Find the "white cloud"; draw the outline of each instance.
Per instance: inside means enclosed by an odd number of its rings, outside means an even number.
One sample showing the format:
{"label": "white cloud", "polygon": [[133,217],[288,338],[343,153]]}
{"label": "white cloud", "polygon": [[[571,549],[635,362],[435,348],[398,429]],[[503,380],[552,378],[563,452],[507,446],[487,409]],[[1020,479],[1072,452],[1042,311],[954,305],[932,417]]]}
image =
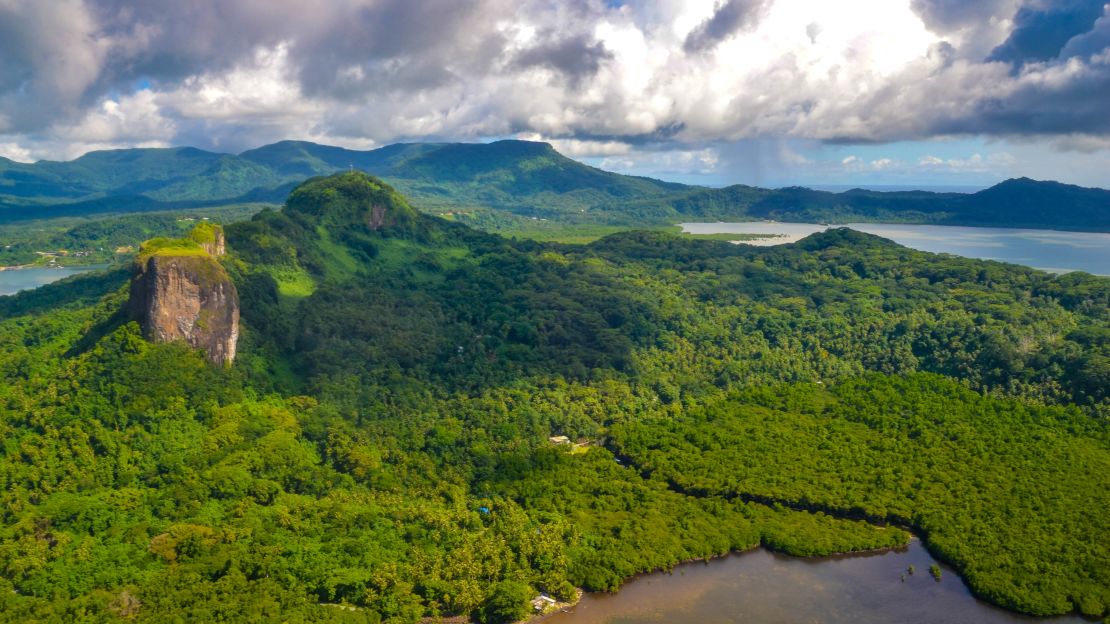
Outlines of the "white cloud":
{"label": "white cloud", "polygon": [[984,156],[978,153],[974,153],[965,158],[956,158],[944,159],[929,155],[922,157],[918,162],[918,166],[933,170],[946,170],[965,173],[972,172],[978,173],[989,172],[1001,173],[1016,163],[1016,159],[1009,152],[993,152]]}
{"label": "white cloud", "polygon": [[548,138],[539,133],[531,132],[517,133],[516,138],[522,140],[546,142],[551,144],[556,150],[565,155],[572,157],[600,157],[626,155],[634,152],[633,148],[629,143],[618,141],[610,141]]}
{"label": "white cloud", "polygon": [[713,148],[695,150],[633,151],[625,155],[602,158],[597,164],[600,168],[612,171],[642,175],[652,175],[666,178],[700,176],[708,176],[715,173],[721,160],[719,153]]}
{"label": "white cloud", "polygon": [[33,162],[35,160],[29,150],[15,143],[0,143],[0,156],[14,161],[26,163]]}
{"label": "white cloud", "polygon": [[248,61],[223,72],[208,73],[191,76],[175,89],[159,95],[159,103],[182,118],[212,121],[240,120],[245,119],[270,121],[275,118],[304,118],[324,112],[319,103],[305,98],[296,82],[289,79],[294,70],[289,61],[288,45],[283,43],[273,48],[258,48]]}
{"label": "white cloud", "polygon": [[[1015,68],[980,60],[1010,34],[1019,0],[986,0],[974,3],[952,0],[779,0],[745,3],[753,9],[735,24],[719,22],[708,45],[687,45],[726,5],[718,0],[630,2],[614,8],[599,0],[560,3],[547,0],[476,0],[465,4],[435,0],[333,0],[314,4],[311,12],[292,0],[233,0],[216,7],[157,0],[136,4],[112,0],[0,0],[0,142],[10,154],[59,157],[96,145],[181,144],[236,151],[281,138],[302,138],[362,148],[402,140],[525,136],[543,138],[571,156],[612,159],[615,165],[709,171],[721,169],[712,146],[735,141],[778,141],[774,162],[802,168],[818,166],[818,159],[787,146],[788,141],[868,143],[983,134],[998,137],[1033,136],[1063,150],[1101,151],[1110,133],[1110,118],[1104,111],[1110,87],[1110,51],[1097,52],[1098,32],[1070,46],[1085,53]],[[892,158],[870,157],[841,162],[843,168],[893,171],[912,166]],[[1004,163],[974,164],[969,156],[963,165],[937,158],[948,168],[1001,167]],[[943,166],[921,159],[917,168]]]}

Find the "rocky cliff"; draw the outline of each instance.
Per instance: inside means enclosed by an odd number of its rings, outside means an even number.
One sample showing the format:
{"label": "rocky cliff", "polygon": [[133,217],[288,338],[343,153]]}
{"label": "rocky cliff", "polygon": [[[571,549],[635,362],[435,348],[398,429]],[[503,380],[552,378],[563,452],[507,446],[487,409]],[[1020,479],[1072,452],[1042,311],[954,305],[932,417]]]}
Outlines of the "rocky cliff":
{"label": "rocky cliff", "polygon": [[227,365],[234,361],[239,330],[239,302],[236,287],[210,250],[223,253],[223,232],[216,227],[214,240],[201,242],[192,238],[183,240],[156,239],[145,244],[136,262],[136,270],[131,282],[130,303],[132,314],[141,325],[144,337],[154,342],[184,341],[191,346],[205,351],[209,360],[217,365]]}
{"label": "rocky cliff", "polygon": [[194,227],[189,235],[189,239],[201,246],[209,255],[217,258],[226,254],[226,247],[224,231],[221,226],[202,222]]}

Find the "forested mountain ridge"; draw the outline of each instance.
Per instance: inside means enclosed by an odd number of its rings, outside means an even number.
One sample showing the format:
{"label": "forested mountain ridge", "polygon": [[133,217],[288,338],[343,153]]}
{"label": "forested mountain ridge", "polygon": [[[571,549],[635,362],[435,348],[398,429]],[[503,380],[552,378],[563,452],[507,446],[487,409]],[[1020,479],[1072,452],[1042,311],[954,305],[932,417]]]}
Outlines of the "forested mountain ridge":
{"label": "forested mountain ridge", "polygon": [[[583,246],[509,240],[420,213],[395,189],[362,173],[312,179],[291,192],[285,207],[227,227],[227,255],[220,261],[238,290],[242,316],[238,358],[226,369],[181,344],[149,344],[125,314],[127,273],[91,274],[0,300],[0,477],[5,485],[0,512],[0,619],[51,621],[185,620],[415,622],[424,617],[467,614],[482,622],[506,622],[528,613],[524,601],[540,590],[568,598],[575,587],[611,590],[632,574],[761,544],[793,554],[820,554],[905,544],[905,531],[842,518],[856,510],[905,518],[985,598],[1022,612],[1108,614],[1106,481],[1110,468],[1110,280],[1078,273],[1057,276],[1009,265],[921,253],[857,232],[837,228],[779,248],[752,248],[650,232],[626,232]],[[747,494],[784,502],[786,506],[746,502]],[[793,511],[811,502],[828,513]],[[635,462],[630,468],[615,461],[614,450]],[[562,434],[583,446],[551,444]]]}
{"label": "forested mountain ridge", "polygon": [[619,225],[667,224],[686,219],[767,219],[826,222],[878,221],[1110,231],[1110,191],[1025,179],[1009,180],[978,193],[882,192],[857,189],[836,194],[799,187],[768,189],[738,185],[718,189],[685,185],[603,171],[563,156],[546,143],[507,140],[484,144],[442,143],[395,144],[364,152],[300,141],[283,141],[234,155],[184,148],[96,151],[69,162],[18,163],[0,160],[0,220],[158,210],[255,201],[282,202],[291,188],[308,177],[358,169],[388,180],[422,210],[439,213],[480,208],[503,214],[565,222]]}

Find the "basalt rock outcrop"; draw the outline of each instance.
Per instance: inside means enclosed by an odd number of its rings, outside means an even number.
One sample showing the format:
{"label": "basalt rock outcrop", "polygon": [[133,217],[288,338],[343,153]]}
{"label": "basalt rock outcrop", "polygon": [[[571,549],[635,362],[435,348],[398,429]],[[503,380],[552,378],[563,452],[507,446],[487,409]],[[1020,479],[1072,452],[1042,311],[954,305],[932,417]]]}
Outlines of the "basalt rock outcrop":
{"label": "basalt rock outcrop", "polygon": [[153,342],[167,342],[182,340],[191,346],[205,351],[209,360],[216,365],[227,365],[234,361],[239,330],[239,300],[235,285],[216,258],[224,252],[223,232],[219,227],[205,224],[198,238],[196,229],[188,239],[155,239],[144,244],[136,262],[135,273],[131,281],[130,308],[132,315],[139,323],[145,338]]}
{"label": "basalt rock outcrop", "polygon": [[200,223],[193,228],[189,235],[189,239],[201,246],[208,254],[216,258],[223,256],[226,252],[226,245],[224,232],[221,226],[205,223]]}

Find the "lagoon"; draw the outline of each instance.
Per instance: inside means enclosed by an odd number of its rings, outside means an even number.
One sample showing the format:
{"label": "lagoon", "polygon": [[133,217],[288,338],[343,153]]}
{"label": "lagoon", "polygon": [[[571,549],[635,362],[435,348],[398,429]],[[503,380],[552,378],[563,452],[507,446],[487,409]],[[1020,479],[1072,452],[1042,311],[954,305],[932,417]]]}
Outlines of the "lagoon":
{"label": "lagoon", "polygon": [[[895,551],[815,558],[798,558],[772,553],[762,548],[709,561],[683,564],[669,573],[644,574],[626,583],[618,592],[587,594],[576,606],[543,619],[543,624],[651,624],[681,622],[716,624],[901,624],[1007,624],[1039,622],[1046,624],[1079,624],[1087,621],[1079,617],[1033,618],[1005,611],[974,598],[955,572],[943,564],[940,582],[931,577],[928,569],[935,561],[918,540],[913,538],[908,547]],[[906,573],[911,564],[916,568],[913,575]]]}
{"label": "lagoon", "polygon": [[[1014,263],[1052,272],[1084,271],[1099,275],[1110,275],[1110,233],[1077,232],[1067,231],[899,224],[853,223],[845,226],[859,231],[877,235],[918,250]],[[681,223],[684,232],[695,234],[733,233],[779,235],[775,238],[759,239],[744,243],[764,246],[793,242],[811,234],[836,226],[805,223],[746,222],[742,223]]]}
{"label": "lagoon", "polygon": [[105,267],[102,264],[96,266],[74,267],[35,267],[15,269],[0,270],[0,296],[9,295],[23,290],[32,289],[64,278],[72,275]]}

